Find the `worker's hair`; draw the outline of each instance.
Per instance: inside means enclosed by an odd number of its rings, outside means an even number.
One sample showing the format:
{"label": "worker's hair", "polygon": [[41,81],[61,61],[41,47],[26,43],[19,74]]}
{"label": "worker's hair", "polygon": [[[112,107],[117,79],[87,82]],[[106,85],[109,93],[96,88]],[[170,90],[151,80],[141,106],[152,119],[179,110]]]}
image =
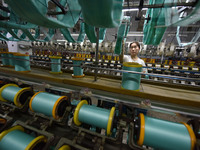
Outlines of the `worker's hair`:
{"label": "worker's hair", "polygon": [[140,46],[139,42],[135,41],[129,44],[129,46],[130,48],[132,44],[135,43],[139,48],[140,50]]}

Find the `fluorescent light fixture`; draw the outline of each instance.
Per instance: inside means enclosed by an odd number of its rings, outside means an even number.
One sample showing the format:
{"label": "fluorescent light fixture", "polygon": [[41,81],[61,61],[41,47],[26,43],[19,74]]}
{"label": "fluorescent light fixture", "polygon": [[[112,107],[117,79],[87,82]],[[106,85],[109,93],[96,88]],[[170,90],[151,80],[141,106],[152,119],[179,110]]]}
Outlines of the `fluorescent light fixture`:
{"label": "fluorescent light fixture", "polygon": [[58,42],[67,42],[67,40],[55,40]]}
{"label": "fluorescent light fixture", "polygon": [[126,35],[129,36],[144,36],[143,32],[130,32]]}
{"label": "fluorescent light fixture", "polygon": [[[132,8],[134,9],[123,9],[122,12],[127,12],[134,11],[138,11],[140,9],[136,8]],[[149,8],[144,8],[141,10],[147,10]]]}
{"label": "fluorescent light fixture", "polygon": [[142,34],[133,34],[129,33],[131,34],[127,34],[127,37],[134,36],[132,37],[137,36],[145,36]]}
{"label": "fluorescent light fixture", "polygon": [[70,34],[73,36],[79,36],[79,34]]}

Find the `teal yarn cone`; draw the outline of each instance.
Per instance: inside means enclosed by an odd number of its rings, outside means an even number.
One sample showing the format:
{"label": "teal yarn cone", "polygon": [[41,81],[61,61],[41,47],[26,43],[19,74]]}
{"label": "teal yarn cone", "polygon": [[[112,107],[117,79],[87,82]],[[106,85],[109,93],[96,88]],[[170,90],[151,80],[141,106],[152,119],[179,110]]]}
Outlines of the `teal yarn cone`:
{"label": "teal yarn cone", "polygon": [[8,56],[9,60],[8,58],[9,64],[10,66],[14,66],[13,58],[13,54],[10,52],[9,51]]}
{"label": "teal yarn cone", "polygon": [[61,61],[62,57],[58,56],[49,56],[50,59],[51,57],[51,72],[50,73],[54,74],[58,74],[62,73],[61,68]]}
{"label": "teal yarn cone", "polygon": [[17,54],[17,52],[9,52],[9,59],[10,57],[9,61],[10,65],[14,67],[15,65],[15,58],[14,54]]}
{"label": "teal yarn cone", "polygon": [[43,114],[47,116],[52,117],[55,119],[57,119],[61,118],[64,113],[67,106],[67,97],[65,96],[60,96],[44,92],[40,91],[40,92],[35,93],[32,97],[29,103],[29,107],[32,111]]}
{"label": "teal yarn cone", "polygon": [[29,96],[32,92],[30,91],[32,91],[30,87],[21,88],[17,86],[19,85],[13,84],[7,84],[3,86],[0,89],[0,100],[3,101],[8,101],[12,102],[18,107],[22,107],[25,103],[26,99],[23,98],[23,94],[27,94],[27,92]]}
{"label": "teal yarn cone", "polygon": [[73,65],[77,65],[73,67],[73,72],[72,77],[76,78],[80,78],[85,76],[83,73],[83,69],[81,67],[77,67],[81,65],[81,63],[86,59],[84,58],[78,57],[74,57],[72,58],[73,64]]}
{"label": "teal yarn cone", "polygon": [[3,131],[0,135],[0,149],[3,150],[28,150],[33,149],[39,145],[39,144],[44,143],[46,142],[46,138],[43,136],[34,137],[24,132],[24,128],[20,126],[17,125],[7,130]]}
{"label": "teal yarn cone", "polygon": [[185,123],[179,123],[171,122],[154,118],[149,117],[142,114],[139,114],[140,122],[140,133],[139,138],[137,142],[137,144],[141,146],[144,145],[149,146],[156,149],[169,150],[183,150],[181,149],[188,150],[193,150],[196,142],[196,138],[194,133],[190,126]]}
{"label": "teal yarn cone", "polygon": [[112,124],[114,119],[115,111],[115,107],[111,107],[113,108],[111,110],[103,109],[105,108],[100,108],[95,106],[89,105],[88,104],[86,100],[82,100],[77,106],[74,114],[74,118],[73,119],[75,124],[79,126],[81,123],[85,123],[90,125],[93,126],[101,128],[106,129],[107,133],[107,135],[111,135],[112,131]]}
{"label": "teal yarn cone", "polygon": [[[123,72],[122,75],[122,88],[130,90],[139,90],[140,88],[140,84],[141,76],[140,74],[136,74],[128,73]],[[123,70],[131,71],[142,72],[142,65],[138,64],[139,63],[130,62],[126,62],[124,63],[123,64]]]}
{"label": "teal yarn cone", "polygon": [[25,72],[29,72],[31,70],[30,67],[30,59],[29,55],[25,54],[16,53],[14,54],[15,62],[14,60],[15,64],[15,71]]}
{"label": "teal yarn cone", "polygon": [[3,66],[10,66],[9,56],[9,52],[1,52],[0,55],[1,53],[1,58]]}

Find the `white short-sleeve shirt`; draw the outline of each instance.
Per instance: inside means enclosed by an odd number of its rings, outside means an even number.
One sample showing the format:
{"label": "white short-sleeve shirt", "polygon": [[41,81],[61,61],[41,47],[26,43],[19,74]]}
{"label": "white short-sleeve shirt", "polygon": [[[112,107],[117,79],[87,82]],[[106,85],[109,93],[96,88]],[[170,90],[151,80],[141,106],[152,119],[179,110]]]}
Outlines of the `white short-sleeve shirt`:
{"label": "white short-sleeve shirt", "polygon": [[[142,65],[144,67],[146,67],[146,65],[144,61],[142,59],[138,58],[137,60],[133,60],[130,55],[124,55],[123,62],[135,62]],[[147,68],[143,68],[143,70],[142,68],[143,72],[148,73],[147,70]]]}

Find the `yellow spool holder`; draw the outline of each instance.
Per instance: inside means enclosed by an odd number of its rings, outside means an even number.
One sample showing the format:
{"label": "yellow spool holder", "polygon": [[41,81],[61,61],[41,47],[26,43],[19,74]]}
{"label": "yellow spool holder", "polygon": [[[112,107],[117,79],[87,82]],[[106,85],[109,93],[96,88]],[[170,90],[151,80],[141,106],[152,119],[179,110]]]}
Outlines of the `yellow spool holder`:
{"label": "yellow spool holder", "polygon": [[54,72],[50,71],[49,73],[54,74],[62,74],[63,72],[62,71],[58,72]]}
{"label": "yellow spool holder", "polygon": [[71,150],[70,146],[66,145],[64,145],[57,150]]}
{"label": "yellow spool holder", "polygon": [[53,107],[52,114],[53,118],[55,119],[59,119],[59,115],[58,117],[57,112],[58,107],[56,107],[60,105],[59,104],[63,101],[69,99],[65,96],[62,96],[58,99],[57,100],[54,105]]}
{"label": "yellow spool holder", "polygon": [[125,62],[124,61],[123,66],[127,67],[131,67],[138,68],[142,67],[142,65],[134,62]]}
{"label": "yellow spool holder", "polygon": [[41,135],[42,136],[39,136],[32,140],[25,149],[26,150],[31,150],[39,143],[43,141],[46,142],[46,140],[45,136]]}
{"label": "yellow spool holder", "polygon": [[74,78],[81,78],[85,76],[85,74],[79,76],[75,76],[73,73],[72,76]]}
{"label": "yellow spool holder", "polygon": [[137,142],[138,145],[141,146],[143,145],[145,132],[145,119],[144,114],[140,113],[139,115],[140,121],[140,133],[139,140]]}
{"label": "yellow spool holder", "polygon": [[110,113],[107,126],[107,135],[111,135],[112,124],[115,112],[115,107],[112,107]]}
{"label": "yellow spool holder", "polygon": [[196,137],[193,131],[189,125],[183,122],[181,123],[184,124],[188,131],[190,136],[191,142],[191,150],[193,150],[195,146],[196,142]]}
{"label": "yellow spool holder", "polygon": [[12,54],[15,56],[30,56],[28,54],[16,53]]}
{"label": "yellow spool holder", "polygon": [[61,59],[63,57],[59,56],[49,56],[49,58],[56,59]]}
{"label": "yellow spool holder", "polygon": [[19,98],[24,92],[31,91],[31,88],[30,87],[26,87],[24,88],[23,88],[17,92],[17,93],[14,98],[14,103],[17,107],[21,107],[24,105],[20,104],[19,99]]}
{"label": "yellow spool holder", "polygon": [[85,60],[85,58],[79,57],[72,57],[71,60],[81,61]]}
{"label": "yellow spool holder", "polygon": [[89,103],[85,100],[81,100],[83,101],[79,102],[75,110],[74,117],[73,119],[75,124],[79,126],[81,125],[81,123],[78,118],[79,112],[81,108],[84,104],[88,104]]}
{"label": "yellow spool holder", "polygon": [[36,95],[37,95],[42,92],[43,92],[45,91],[40,91],[36,93],[31,97],[29,104],[29,106],[30,110],[34,112],[34,110],[32,108],[32,102]]}

